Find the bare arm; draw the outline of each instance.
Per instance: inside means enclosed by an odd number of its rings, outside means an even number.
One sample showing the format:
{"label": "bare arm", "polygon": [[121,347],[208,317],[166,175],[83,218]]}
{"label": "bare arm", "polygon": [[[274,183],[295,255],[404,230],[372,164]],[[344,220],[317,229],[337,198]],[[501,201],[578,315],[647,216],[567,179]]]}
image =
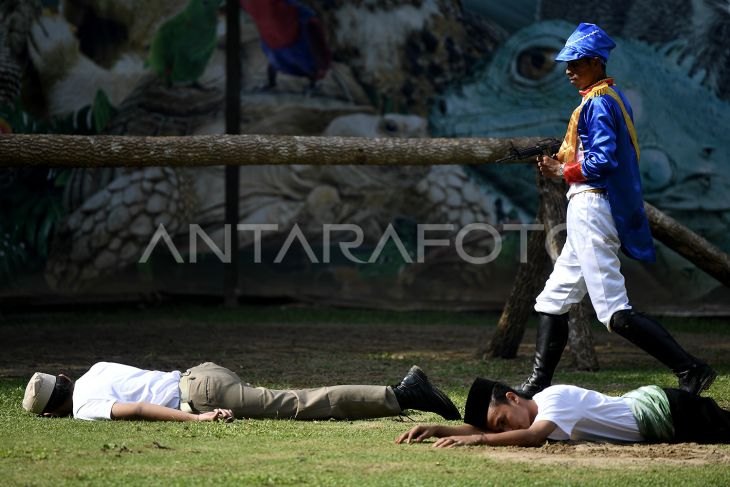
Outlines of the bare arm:
{"label": "bare arm", "polygon": [[213,421],[219,419],[224,419],[233,418],[232,411],[223,409],[216,409],[210,412],[198,414],[187,413],[179,410],[149,403],[141,402],[136,403],[116,403],[112,406],[111,415],[111,420],[139,420],[162,421]]}
{"label": "bare arm", "polygon": [[537,421],[531,425],[529,429],[516,430],[498,433],[488,433],[476,434],[465,436],[452,436],[444,437],[434,443],[433,447],[448,447],[474,445],[509,446],[538,447],[542,445],[550,434],[558,427],[552,421]]}
{"label": "bare arm", "polygon": [[421,442],[426,439],[432,437],[441,437],[457,435],[463,435],[482,434],[484,431],[467,424],[454,426],[435,424],[430,425],[419,425],[412,428],[408,431],[397,438],[396,443],[404,443]]}

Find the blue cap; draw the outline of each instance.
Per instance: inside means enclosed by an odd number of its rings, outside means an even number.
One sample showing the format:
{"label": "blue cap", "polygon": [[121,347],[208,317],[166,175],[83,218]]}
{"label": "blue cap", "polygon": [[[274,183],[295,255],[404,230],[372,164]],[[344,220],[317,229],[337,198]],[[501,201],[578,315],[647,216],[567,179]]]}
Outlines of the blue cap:
{"label": "blue cap", "polygon": [[568,39],[564,47],[558,54],[555,59],[557,61],[571,61],[586,57],[598,57],[605,63],[607,62],[610,52],[616,45],[614,41],[597,25],[588,23],[581,23]]}

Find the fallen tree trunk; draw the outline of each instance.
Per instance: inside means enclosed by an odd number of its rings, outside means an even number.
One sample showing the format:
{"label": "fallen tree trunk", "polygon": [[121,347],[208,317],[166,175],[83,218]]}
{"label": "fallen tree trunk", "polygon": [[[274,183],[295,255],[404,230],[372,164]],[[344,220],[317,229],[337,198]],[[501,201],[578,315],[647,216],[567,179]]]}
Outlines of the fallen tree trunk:
{"label": "fallen tree trunk", "polygon": [[[529,316],[533,310],[534,301],[550,271],[550,259],[545,249],[545,241],[544,234],[540,232],[533,232],[528,236],[527,251],[527,261],[519,264],[514,283],[508,299],[505,304],[496,329],[484,352],[480,354],[485,361],[489,358],[498,358],[511,359],[516,357],[519,346],[522,341]],[[539,217],[535,223],[541,223]]]}
{"label": "fallen tree trunk", "polygon": [[675,251],[724,285],[730,287],[730,256],[702,237],[645,201],[644,206],[649,222],[653,237]]}
{"label": "fallen tree trunk", "polygon": [[[519,346],[522,341],[528,318],[532,310],[533,302],[550,270],[550,259],[545,248],[544,232],[534,231],[529,233],[525,260],[520,262],[510,294],[504,306],[495,331],[487,345],[478,351],[484,361],[493,358],[511,359],[516,357]],[[544,224],[544,219],[546,200],[541,196],[535,224]],[[541,176],[537,172],[536,176],[539,187]]]}
{"label": "fallen tree trunk", "polygon": [[579,370],[592,371],[600,370],[598,356],[595,350],[595,343],[590,323],[595,318],[589,298],[586,296],[581,302],[573,307],[570,313],[569,322],[569,334],[568,341],[572,362],[571,366]]}
{"label": "fallen tree trunk", "polygon": [[89,136],[34,134],[10,134],[0,136],[0,167],[22,167],[33,166],[56,167],[131,167],[164,166],[189,167],[219,165],[415,165],[478,164],[491,163],[509,154],[513,145],[533,146],[543,139],[536,137],[517,138],[417,139],[384,138],[288,136],[272,135],[215,135],[154,137],[97,135]]}

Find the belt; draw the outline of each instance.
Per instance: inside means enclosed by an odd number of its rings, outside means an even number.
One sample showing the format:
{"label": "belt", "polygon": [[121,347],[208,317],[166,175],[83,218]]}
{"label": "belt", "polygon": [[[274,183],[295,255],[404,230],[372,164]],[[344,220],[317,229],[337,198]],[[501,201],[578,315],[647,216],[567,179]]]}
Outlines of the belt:
{"label": "belt", "polygon": [[179,383],[180,395],[180,405],[179,409],[184,412],[188,413],[195,414],[196,412],[192,406],[192,402],[190,401],[189,386],[189,376],[183,375],[180,379]]}
{"label": "belt", "polygon": [[569,197],[571,198],[577,195],[577,194],[586,193],[590,193],[603,194],[606,192],[605,189],[599,188],[590,188],[592,189],[587,189],[573,194]]}

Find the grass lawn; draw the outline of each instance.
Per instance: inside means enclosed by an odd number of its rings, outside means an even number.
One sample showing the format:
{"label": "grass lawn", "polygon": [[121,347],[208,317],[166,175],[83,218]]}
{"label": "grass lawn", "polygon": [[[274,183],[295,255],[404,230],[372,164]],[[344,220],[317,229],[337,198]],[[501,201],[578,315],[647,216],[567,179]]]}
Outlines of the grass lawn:
{"label": "grass lawn", "polygon": [[[94,361],[105,360],[164,370],[185,369],[208,359],[236,371],[253,384],[280,388],[355,383],[393,384],[416,362],[453,398],[462,413],[469,384],[476,375],[517,383],[529,372],[535,329],[529,328],[517,359],[483,361],[474,353],[496,324],[497,315],[442,313],[397,313],[289,307],[246,307],[233,311],[213,307],[165,305],[151,309],[116,309],[5,315],[0,322],[4,348],[0,363],[0,471],[4,485],[527,485],[730,485],[730,445],[636,445],[624,446],[552,443],[536,449],[478,447],[437,451],[428,445],[394,445],[394,438],[418,422],[443,421],[435,415],[415,413],[409,417],[359,421],[240,420],[230,423],[83,422],[78,420],[36,418],[20,409],[25,384],[32,371],[65,372],[78,378]],[[662,366],[597,325],[593,329],[602,369],[596,373],[573,371],[565,359],[557,371],[556,382],[573,383],[617,395],[648,382],[671,387],[676,381]],[[709,392],[724,408],[730,408],[730,321],[670,319],[663,322],[689,350],[709,361],[721,374]]]}

